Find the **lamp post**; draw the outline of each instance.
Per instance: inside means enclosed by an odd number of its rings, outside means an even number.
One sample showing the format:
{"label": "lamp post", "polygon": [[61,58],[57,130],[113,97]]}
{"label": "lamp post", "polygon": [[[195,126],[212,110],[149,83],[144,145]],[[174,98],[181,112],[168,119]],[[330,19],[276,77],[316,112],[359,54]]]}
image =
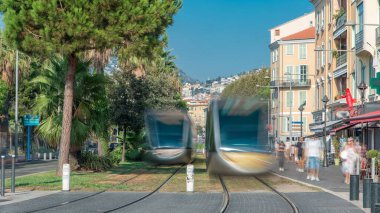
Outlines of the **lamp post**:
{"label": "lamp post", "polygon": [[302,138],[303,136],[303,121],[302,112],[304,111],[304,107],[306,104],[306,100],[304,103],[299,106],[298,110],[300,111],[301,123],[301,133],[300,134]]}
{"label": "lamp post", "polygon": [[329,100],[327,96],[325,94],[323,98],[322,97],[322,101],[324,104],[324,127],[323,131],[324,133],[323,138],[324,148],[323,163],[323,167],[328,167],[329,165],[328,166],[327,155],[327,150],[326,133],[326,125],[327,121],[326,117],[327,113],[326,110],[327,112],[327,104]]}
{"label": "lamp post", "polygon": [[[273,146],[276,140],[275,132],[273,124],[274,124],[276,117],[274,114],[272,117],[272,129],[273,141],[272,145],[273,143]],[[270,147],[273,149],[274,146]]]}
{"label": "lamp post", "polygon": [[365,91],[368,87],[365,83],[364,81],[360,81],[362,82],[357,86],[360,91],[361,95],[361,111],[362,109],[361,113],[364,113],[364,105],[365,95]]}

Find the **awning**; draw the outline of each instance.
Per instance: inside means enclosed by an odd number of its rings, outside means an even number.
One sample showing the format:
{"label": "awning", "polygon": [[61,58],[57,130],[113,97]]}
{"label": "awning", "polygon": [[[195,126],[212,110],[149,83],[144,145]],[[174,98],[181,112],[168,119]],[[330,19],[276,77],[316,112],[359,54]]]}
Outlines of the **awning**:
{"label": "awning", "polygon": [[351,123],[364,123],[371,122],[380,121],[380,110],[376,110],[378,111],[375,111],[361,115],[353,117],[348,119],[350,122]]}
{"label": "awning", "polygon": [[336,128],[331,130],[330,133],[335,133],[340,131],[351,127],[356,125],[358,123],[351,123],[353,124],[349,123],[351,124],[347,124]]}
{"label": "awning", "polygon": [[[315,125],[317,126],[310,127],[310,130],[313,132],[322,132],[325,124],[321,124],[319,125]],[[326,130],[332,129],[331,128],[332,126],[341,122],[343,121],[341,120],[338,120],[334,121],[328,121],[326,124]]]}

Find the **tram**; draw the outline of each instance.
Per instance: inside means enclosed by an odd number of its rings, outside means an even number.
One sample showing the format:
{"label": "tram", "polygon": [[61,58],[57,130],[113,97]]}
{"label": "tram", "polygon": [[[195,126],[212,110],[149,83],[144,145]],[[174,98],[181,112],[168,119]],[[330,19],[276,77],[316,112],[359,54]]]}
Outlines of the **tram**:
{"label": "tram", "polygon": [[230,98],[221,100],[213,100],[209,106],[206,127],[206,161],[207,169],[210,174],[229,175],[251,175],[266,172],[274,166],[275,160],[274,154],[270,151],[270,147],[268,141],[268,133],[267,129],[268,113],[267,103],[256,99],[248,98]]}
{"label": "tram", "polygon": [[179,111],[166,111],[162,112],[150,111],[145,114],[145,121],[147,129],[147,138],[150,149],[147,152],[146,159],[152,163],[164,165],[190,163],[195,156],[194,139],[196,133],[189,117],[186,113]]}

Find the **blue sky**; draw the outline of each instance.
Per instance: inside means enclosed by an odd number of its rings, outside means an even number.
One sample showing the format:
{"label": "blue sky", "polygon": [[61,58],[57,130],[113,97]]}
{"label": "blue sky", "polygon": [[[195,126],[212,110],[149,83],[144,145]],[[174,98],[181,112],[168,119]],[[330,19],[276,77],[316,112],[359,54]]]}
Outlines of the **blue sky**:
{"label": "blue sky", "polygon": [[269,29],[282,23],[300,16],[313,10],[313,5],[307,0],[267,0],[263,1],[255,0],[183,0],[183,6],[174,19],[174,24],[168,29],[169,41],[169,49],[173,49],[173,54],[177,57],[176,62],[179,68],[186,72],[189,76],[203,81],[209,78],[234,74],[263,66],[269,66],[269,51],[268,47],[270,40]]}

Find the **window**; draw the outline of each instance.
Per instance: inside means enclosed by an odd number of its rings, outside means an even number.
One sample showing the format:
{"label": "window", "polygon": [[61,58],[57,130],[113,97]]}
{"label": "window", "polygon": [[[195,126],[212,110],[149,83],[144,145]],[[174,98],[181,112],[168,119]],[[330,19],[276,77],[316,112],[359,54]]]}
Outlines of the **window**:
{"label": "window", "polygon": [[[321,54],[321,51],[317,51],[316,55],[317,57],[317,64],[316,69],[318,70],[319,69],[321,65],[321,60],[320,62],[321,56],[320,58]],[[318,48],[319,50],[319,47]]]}
{"label": "window", "polygon": [[300,83],[306,83],[307,81],[308,70],[306,69],[308,68],[307,65],[300,65],[299,68],[299,75]]}
{"label": "window", "polygon": [[356,34],[355,30],[356,32],[355,28],[356,30],[355,26],[352,26],[351,35],[351,39],[352,37],[351,42],[351,47],[354,48],[355,48],[355,34]]}
{"label": "window", "polygon": [[303,131],[306,132],[307,130],[307,117],[304,117],[303,115],[302,120],[303,124],[302,122],[303,127]]}
{"label": "window", "polygon": [[333,55],[332,48],[332,42],[330,37],[328,45],[328,54],[329,52],[328,63],[331,64],[332,64],[332,59]]}
{"label": "window", "polygon": [[276,49],[275,52],[275,61],[278,61],[278,49]]}
{"label": "window", "polygon": [[306,103],[307,99],[306,98],[306,91],[300,91],[299,94],[299,102],[300,100],[299,105],[300,105],[304,103]]}
{"label": "window", "polygon": [[282,132],[289,132],[289,124],[288,117],[282,117]]}
{"label": "window", "polygon": [[324,28],[324,9],[326,8],[322,7],[321,12],[321,21],[320,19],[321,23],[321,29],[323,32]]}
{"label": "window", "polygon": [[275,61],[275,53],[276,52],[272,51],[272,63],[276,62]]}
{"label": "window", "polygon": [[325,45],[326,44],[322,43],[322,47],[320,48],[322,48],[321,55],[321,67],[324,67],[325,65]]}
{"label": "window", "polygon": [[306,44],[300,44],[299,47],[299,59],[306,59],[307,55],[307,49]]}
{"label": "window", "polygon": [[357,17],[358,22],[357,29],[358,32],[362,32],[363,30],[363,22],[364,24],[363,15],[363,4],[362,2],[359,6],[358,4],[357,11],[358,16],[357,14],[358,19]]}
{"label": "window", "polygon": [[330,0],[329,9],[329,23],[331,24],[332,23],[333,11],[333,0]]}
{"label": "window", "polygon": [[275,69],[272,69],[272,80],[274,80],[276,78]]}
{"label": "window", "polygon": [[316,12],[316,31],[318,35],[319,32],[320,21],[319,18],[319,12],[320,11]]}
{"label": "window", "polygon": [[286,55],[293,55],[293,44],[289,44],[287,45],[286,46]]}
{"label": "window", "polygon": [[280,31],[281,30],[277,29],[275,31],[275,36],[280,36]]}
{"label": "window", "polygon": [[293,92],[288,91],[287,93],[286,91],[286,106],[289,107],[293,107]]}
{"label": "window", "polygon": [[287,80],[290,81],[288,80],[292,80],[293,70],[293,66],[290,65],[291,66],[287,65],[289,66],[286,66],[286,71],[285,75]]}

